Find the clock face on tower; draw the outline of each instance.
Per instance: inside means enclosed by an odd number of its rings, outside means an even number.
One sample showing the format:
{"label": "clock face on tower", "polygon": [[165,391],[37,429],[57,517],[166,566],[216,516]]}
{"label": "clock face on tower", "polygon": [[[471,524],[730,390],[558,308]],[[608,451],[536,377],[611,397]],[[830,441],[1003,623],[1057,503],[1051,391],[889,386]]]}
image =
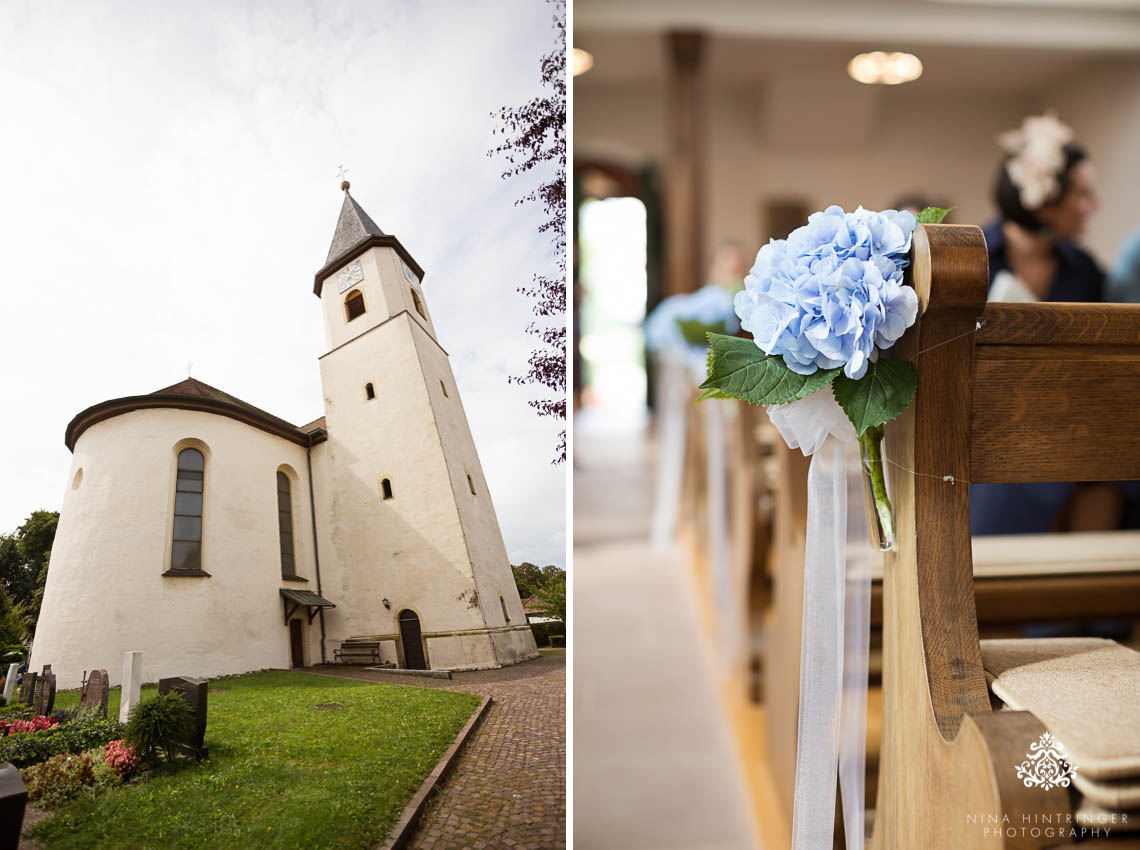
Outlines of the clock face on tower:
{"label": "clock face on tower", "polygon": [[409,283],[414,285],[420,282],[414,273],[407,264],[406,262],[401,261],[405,276]]}
{"label": "clock face on tower", "polygon": [[358,259],[353,261],[336,273],[335,278],[338,288],[338,292],[342,293],[351,286],[359,282],[363,279],[363,275],[360,260]]}

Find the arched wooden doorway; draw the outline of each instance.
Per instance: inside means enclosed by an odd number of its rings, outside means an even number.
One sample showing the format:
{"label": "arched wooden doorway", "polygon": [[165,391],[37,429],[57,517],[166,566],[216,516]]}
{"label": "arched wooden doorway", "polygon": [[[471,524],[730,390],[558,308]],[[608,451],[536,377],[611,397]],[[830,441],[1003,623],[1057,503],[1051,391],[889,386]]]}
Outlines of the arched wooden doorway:
{"label": "arched wooden doorway", "polygon": [[406,609],[400,612],[398,619],[406,669],[427,669],[419,619],[414,611]]}

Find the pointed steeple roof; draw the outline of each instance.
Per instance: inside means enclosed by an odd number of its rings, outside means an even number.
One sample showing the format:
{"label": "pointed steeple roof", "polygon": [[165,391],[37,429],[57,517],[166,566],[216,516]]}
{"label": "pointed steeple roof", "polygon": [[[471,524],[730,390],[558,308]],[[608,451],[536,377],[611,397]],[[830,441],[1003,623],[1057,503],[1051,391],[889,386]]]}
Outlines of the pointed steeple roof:
{"label": "pointed steeple roof", "polygon": [[325,266],[315,274],[313,292],[320,298],[324,279],[372,247],[392,248],[422,283],[424,271],[394,235],[384,233],[352,197],[349,193],[349,183],[343,180],[341,187],[345,195]]}
{"label": "pointed steeple roof", "polygon": [[362,242],[373,236],[381,237],[386,235],[350,195],[347,182],[343,183],[345,196],[326,262],[326,266],[348,254]]}

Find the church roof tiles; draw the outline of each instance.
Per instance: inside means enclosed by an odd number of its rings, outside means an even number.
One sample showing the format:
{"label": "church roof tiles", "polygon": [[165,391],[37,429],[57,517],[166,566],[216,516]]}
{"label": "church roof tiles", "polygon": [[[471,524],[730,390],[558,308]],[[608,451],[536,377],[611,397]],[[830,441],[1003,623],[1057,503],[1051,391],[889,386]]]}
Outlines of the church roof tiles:
{"label": "church roof tiles", "polygon": [[304,446],[322,442],[325,438],[323,417],[300,428],[249,403],[196,379],[187,379],[145,395],[113,399],[91,406],[77,415],[68,425],[65,436],[65,443],[70,450],[74,449],[75,442],[86,429],[97,422],[134,410],[160,408],[174,408],[214,413],[232,418]]}
{"label": "church roof tiles", "polygon": [[326,262],[326,266],[348,256],[358,246],[373,236],[381,237],[386,236],[376,224],[352,197],[346,188],[344,195],[344,200]]}

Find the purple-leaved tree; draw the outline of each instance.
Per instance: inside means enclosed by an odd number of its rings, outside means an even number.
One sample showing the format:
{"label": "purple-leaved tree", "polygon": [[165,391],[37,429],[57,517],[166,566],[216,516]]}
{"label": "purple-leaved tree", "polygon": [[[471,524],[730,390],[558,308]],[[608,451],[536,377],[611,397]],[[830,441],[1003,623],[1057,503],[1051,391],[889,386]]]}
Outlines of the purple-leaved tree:
{"label": "purple-leaved tree", "polygon": [[[526,330],[542,343],[531,352],[527,374],[508,378],[512,383],[541,385],[552,391],[556,397],[538,397],[527,402],[541,415],[565,420],[567,411],[566,390],[566,186],[566,43],[565,0],[548,0],[554,8],[555,46],[541,61],[541,82],[544,92],[520,106],[504,107],[491,115],[501,123],[493,134],[505,137],[488,155],[503,157],[509,165],[502,174],[503,179],[517,178],[539,167],[541,183],[521,197],[515,204],[541,203],[546,216],[538,231],[550,239],[555,259],[551,268],[534,274],[529,285],[520,286],[517,291],[533,301],[533,312],[541,321],[532,322]],[[553,463],[566,460],[566,430],[562,428]]]}

